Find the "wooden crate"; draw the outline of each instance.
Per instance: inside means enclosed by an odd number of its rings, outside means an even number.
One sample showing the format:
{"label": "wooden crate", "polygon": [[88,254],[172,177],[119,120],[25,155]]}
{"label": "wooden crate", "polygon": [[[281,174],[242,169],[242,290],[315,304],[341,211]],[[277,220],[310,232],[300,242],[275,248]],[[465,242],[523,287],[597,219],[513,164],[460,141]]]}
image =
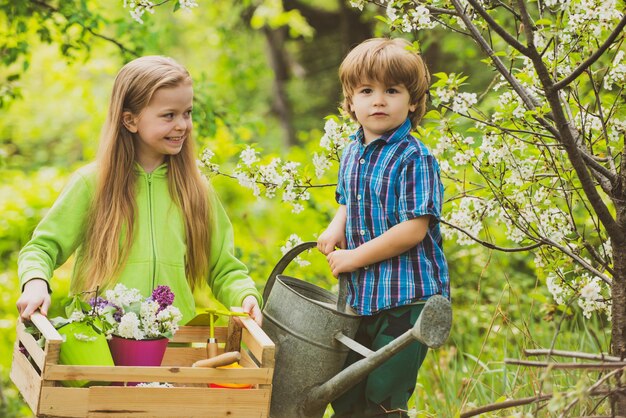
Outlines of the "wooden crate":
{"label": "wooden crate", "polygon": [[[161,367],[93,366],[60,365],[58,361],[62,337],[44,316],[37,314],[31,318],[45,338],[45,347],[41,349],[33,337],[26,332],[23,323],[18,323],[10,377],[31,409],[37,416],[52,417],[96,417],[101,416],[126,417],[268,417],[271,394],[274,363],[274,344],[254,321],[248,318],[242,318],[243,328],[235,324],[231,317],[228,327],[216,327],[215,336],[221,344],[218,352],[238,350],[242,353],[241,369],[215,369],[190,367],[194,362],[207,357],[206,343],[209,333],[209,326],[182,326],[174,337],[171,343],[197,343],[172,345],[168,347]],[[85,388],[64,387],[59,383],[63,380],[86,380],[104,382],[167,382],[175,387],[92,386]],[[252,389],[208,388],[210,382],[244,383],[253,385]]]}

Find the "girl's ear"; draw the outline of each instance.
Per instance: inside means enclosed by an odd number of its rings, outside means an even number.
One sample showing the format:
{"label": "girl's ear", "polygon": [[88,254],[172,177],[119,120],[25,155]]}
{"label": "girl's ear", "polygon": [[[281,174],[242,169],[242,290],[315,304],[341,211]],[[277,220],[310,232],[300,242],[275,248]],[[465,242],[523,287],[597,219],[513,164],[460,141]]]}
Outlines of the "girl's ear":
{"label": "girl's ear", "polygon": [[124,111],[122,115],[122,122],[128,131],[132,133],[136,133],[137,131],[137,126],[136,119],[132,113],[128,111]]}

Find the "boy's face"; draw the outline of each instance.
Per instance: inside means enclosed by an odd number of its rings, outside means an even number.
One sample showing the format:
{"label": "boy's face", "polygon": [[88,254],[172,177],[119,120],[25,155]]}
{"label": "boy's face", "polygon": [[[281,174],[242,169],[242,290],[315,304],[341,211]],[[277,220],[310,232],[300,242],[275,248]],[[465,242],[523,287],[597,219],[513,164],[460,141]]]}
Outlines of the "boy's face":
{"label": "boy's face", "polygon": [[355,113],[357,120],[363,128],[365,140],[365,145],[380,137],[383,134],[400,126],[406,119],[409,113],[415,111],[416,105],[410,104],[410,96],[408,91],[404,85],[400,84],[389,86],[377,81],[368,81],[359,85],[355,88],[351,100],[350,109]]}

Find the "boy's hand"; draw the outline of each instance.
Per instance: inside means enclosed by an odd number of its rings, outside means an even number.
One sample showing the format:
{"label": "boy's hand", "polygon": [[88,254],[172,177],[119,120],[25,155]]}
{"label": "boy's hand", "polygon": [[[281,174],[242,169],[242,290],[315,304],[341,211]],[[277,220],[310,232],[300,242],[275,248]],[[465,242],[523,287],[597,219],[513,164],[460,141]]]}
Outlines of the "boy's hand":
{"label": "boy's hand", "polygon": [[320,252],[327,256],[338,247],[342,249],[346,249],[346,241],[343,229],[339,230],[335,230],[331,224],[318,238],[317,243],[317,247]]}
{"label": "boy's hand", "polygon": [[333,219],[327,228],[319,237],[317,241],[317,247],[320,252],[327,256],[334,251],[336,247],[343,249],[347,247],[345,234],[346,218],[346,205],[340,205]]}
{"label": "boy's hand", "polygon": [[49,307],[51,303],[51,298],[48,292],[48,285],[46,281],[42,279],[32,279],[25,284],[23,292],[16,303],[17,309],[23,320],[29,320],[32,313],[39,309],[42,315],[46,316]]}
{"label": "boy's hand", "polygon": [[345,250],[342,249],[334,251],[327,255],[327,259],[333,275],[334,277],[338,277],[340,273],[347,273],[352,272],[356,270],[361,267],[357,261],[355,255],[354,250]]}

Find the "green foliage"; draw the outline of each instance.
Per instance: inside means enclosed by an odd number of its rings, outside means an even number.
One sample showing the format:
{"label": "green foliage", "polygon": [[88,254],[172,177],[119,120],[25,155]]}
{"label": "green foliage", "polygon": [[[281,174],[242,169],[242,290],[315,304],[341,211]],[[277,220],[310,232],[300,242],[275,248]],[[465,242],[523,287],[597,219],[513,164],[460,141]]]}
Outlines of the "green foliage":
{"label": "green foliage", "polygon": [[[16,271],[17,253],[62,187],[72,169],[93,159],[113,77],[123,62],[138,54],[161,54],[173,56],[189,68],[195,83],[194,126],[199,151],[207,145],[215,152],[218,164],[231,171],[245,145],[256,145],[271,157],[278,156],[307,164],[318,147],[324,115],[336,112],[340,94],[333,62],[342,54],[328,38],[317,38],[297,11],[285,12],[277,1],[260,2],[270,9],[258,11],[249,22],[251,8],[259,2],[204,2],[190,14],[177,9],[176,0],[153,15],[144,15],[145,24],[139,25],[120,7],[104,7],[102,2],[73,1],[48,2],[0,1],[0,46],[3,51],[0,78],[0,247],[0,346],[7,354],[13,345],[16,316],[15,302],[20,292]],[[449,342],[441,349],[430,352],[420,374],[411,412],[424,417],[454,417],[461,411],[507,398],[533,396],[540,390],[564,394],[573,387],[588,387],[596,376],[591,373],[551,372],[502,362],[506,358],[524,358],[524,348],[553,348],[592,352],[607,352],[609,325],[597,316],[586,322],[575,303],[557,308],[545,286],[546,274],[535,273],[532,253],[498,253],[478,246],[460,246],[452,238],[444,243],[451,274],[455,322]],[[238,256],[245,262],[261,292],[271,271],[281,257],[281,248],[293,233],[306,241],[315,239],[333,217],[336,207],[333,187],[313,189],[304,212],[296,214],[280,202],[255,197],[229,177],[218,176],[211,179],[234,224]],[[294,78],[288,87],[300,146],[285,150],[280,139],[281,131],[271,107],[273,77],[264,52],[265,40],[248,25],[288,26],[299,38],[288,46],[292,58],[314,57],[315,62],[308,67],[320,72]],[[468,91],[470,80],[474,91],[489,90],[495,76],[492,64],[485,66],[473,42],[460,42],[446,30],[438,29],[428,35],[422,32],[415,35],[434,75],[433,90],[446,86],[458,92]],[[454,129],[473,135],[482,130],[440,105],[435,99],[420,131],[430,149],[436,146],[433,133]],[[314,249],[301,257],[312,265],[302,267],[293,262],[284,273],[309,281],[327,289],[336,290],[336,280],[330,275],[325,258]],[[29,414],[8,378],[10,355],[0,360],[4,404],[0,405],[0,415],[11,418]],[[67,293],[71,261],[56,272],[50,317],[61,314],[62,299]],[[569,400],[563,396],[540,408],[528,406],[484,416],[504,416],[523,411],[542,417]],[[501,225],[485,224],[484,237],[493,242],[507,241]],[[336,166],[322,179],[316,179],[311,165],[301,166],[305,179],[332,184],[336,176]],[[199,309],[216,303],[205,287],[196,293]],[[603,240],[602,236],[568,236],[572,243],[588,242],[597,247]],[[508,60],[514,69],[522,66],[515,52],[508,49],[495,54]],[[567,260],[555,256],[543,270],[567,269]],[[465,193],[474,189],[476,179],[467,172],[460,175]],[[450,193],[458,179],[446,179],[448,206],[463,195]],[[507,168],[502,165],[487,166],[497,183]],[[521,120],[505,120],[504,128],[534,128]],[[544,18],[534,22],[558,30],[561,20]],[[380,36],[389,34],[388,19],[381,19],[375,30]],[[369,4],[362,19],[371,19],[381,11]],[[586,402],[575,411],[580,415],[591,411],[594,404]],[[485,108],[493,110],[498,98],[484,97]],[[575,204],[575,217],[584,219],[585,209]],[[594,93],[588,86],[579,100],[588,99]],[[532,183],[518,188],[521,193],[532,193]],[[595,221],[590,215],[583,226],[590,231]],[[618,100],[621,91],[606,97],[609,102]],[[514,102],[498,110],[511,113]],[[326,1],[327,9],[339,8],[335,2]],[[537,108],[535,115],[545,115],[548,108]],[[566,168],[563,159],[554,160]]]}

